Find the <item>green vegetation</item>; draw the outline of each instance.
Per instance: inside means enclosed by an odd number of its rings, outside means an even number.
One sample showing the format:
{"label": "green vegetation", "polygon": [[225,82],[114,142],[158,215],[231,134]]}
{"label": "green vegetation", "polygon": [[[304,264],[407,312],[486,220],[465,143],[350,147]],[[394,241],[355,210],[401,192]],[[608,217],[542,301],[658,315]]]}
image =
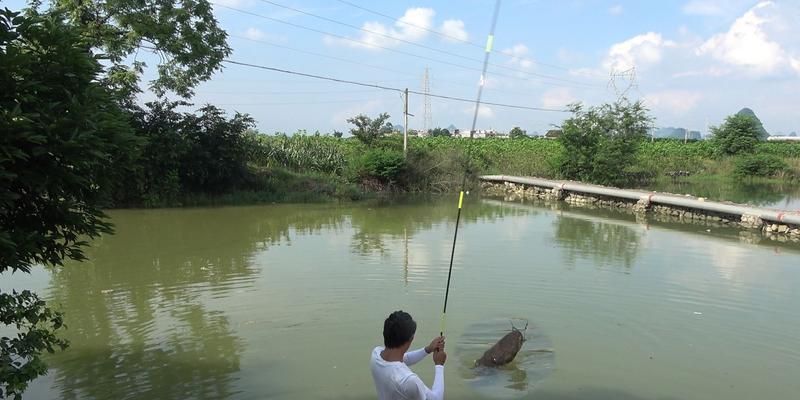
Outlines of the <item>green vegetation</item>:
{"label": "green vegetation", "polygon": [[347,122],[353,124],[355,127],[351,130],[351,134],[367,146],[371,146],[383,136],[392,132],[392,125],[387,122],[390,116],[386,113],[383,113],[374,119],[372,119],[367,116],[361,114],[347,120]]}
{"label": "green vegetation", "polygon": [[522,138],[526,138],[528,137],[526,131],[522,130],[520,127],[516,126],[515,127],[510,130],[512,131],[509,131],[509,138],[514,139]]}
{"label": "green vegetation", "polygon": [[[113,230],[101,209],[111,207],[150,207],[362,198],[366,192],[445,192],[457,188],[464,173],[473,179],[483,172],[586,180],[602,184],[629,185],[634,176],[654,177],[677,169],[705,175],[769,178],[787,180],[800,176],[800,144],[758,142],[758,124],[748,116],[733,116],[714,131],[715,139],[708,142],[644,141],[651,119],[641,104],[623,102],[585,109],[578,104],[560,129],[548,132],[549,139],[453,139],[447,129],[433,129],[429,138],[409,137],[407,154],[403,152],[402,136],[395,132],[385,113],[373,119],[363,114],[350,119],[352,138],[343,138],[341,131],[328,135],[264,135],[254,131],[254,120],[240,113],[230,117],[210,104],[188,112],[192,104],[162,99],[140,106],[133,101],[144,66],[129,56],[146,44],[163,55],[153,87],[160,95],[170,90],[181,96],[191,96],[193,87],[213,74],[230,50],[206,0],[157,0],[147,4],[134,0],[111,0],[103,2],[56,0],[44,15],[30,9],[23,15],[6,10],[0,13],[0,79],[2,83],[0,118],[0,183],[5,189],[0,195],[0,272],[29,271],[34,264],[62,265],[66,259],[83,260],[82,247],[91,239]],[[54,334],[63,327],[62,317],[31,292],[0,293],[0,321],[15,333],[0,339],[0,396],[19,397],[29,382],[47,371],[39,355],[68,345]],[[511,137],[525,137],[525,131],[514,128]]]}
{"label": "green vegetation", "polygon": [[428,135],[432,137],[438,137],[443,136],[448,137],[452,136],[452,134],[450,130],[444,128],[436,127],[438,128],[431,129],[428,131]]}
{"label": "green vegetation", "polygon": [[[0,194],[0,272],[29,272],[33,265],[43,263],[59,265],[66,259],[80,260],[85,257],[81,249],[89,239],[112,231],[100,208],[102,190],[113,182],[115,164],[127,162],[125,150],[135,140],[121,110],[113,102],[107,89],[97,81],[102,68],[98,60],[85,51],[87,44],[80,32],[65,24],[59,15],[41,16],[33,14],[26,16],[6,10],[0,12],[0,74],[3,89],[0,94],[0,185],[4,188]],[[0,398],[19,398],[29,382],[48,371],[39,353],[67,347],[67,343],[54,334],[64,325],[61,314],[49,309],[37,295],[26,290],[22,292],[0,293],[0,323],[17,328],[14,333],[0,338]]]}
{"label": "green vegetation", "polygon": [[[110,66],[100,75],[105,86],[124,96],[129,96],[140,91],[138,81],[147,66],[133,55],[142,49],[158,51],[161,61],[157,67],[157,76],[149,85],[160,94],[171,91],[185,97],[190,96],[194,87],[220,69],[222,60],[232,52],[226,41],[227,35],[217,23],[210,3],[206,0],[153,0],[149,1],[133,0],[78,1],[72,0],[53,0],[51,4],[52,9],[64,15],[69,25],[80,29],[87,48],[91,48],[104,55],[106,64]],[[35,9],[41,2],[32,2]]]}
{"label": "green vegetation", "polygon": [[[148,120],[138,120],[133,100],[145,65],[130,56],[145,47],[161,54],[157,80],[150,83],[157,93],[172,91],[182,96],[192,95],[192,88],[218,70],[224,57],[230,53],[225,34],[218,26],[207,0],[157,0],[151,3],[134,0],[83,1],[55,0],[46,7],[39,1],[30,1],[31,8],[19,13],[5,9],[0,12],[0,125],[0,184],[4,189],[0,195],[0,272],[28,272],[36,264],[62,265],[66,260],[84,260],[83,248],[89,240],[113,231],[101,209],[123,199],[146,205],[146,196],[156,192],[158,203],[177,197],[178,181],[193,189],[211,184],[227,190],[248,173],[241,162],[244,148],[231,139],[248,120],[242,116],[227,122],[218,109],[204,108],[199,116],[176,118],[167,111]],[[27,291],[0,293],[0,321],[9,331],[0,340],[0,397],[19,399],[31,381],[47,372],[41,353],[64,349],[68,344],[55,334],[64,327],[61,313],[51,310],[36,294]],[[168,144],[185,152],[173,155],[157,148]],[[199,172],[185,168],[190,163],[204,165]],[[176,140],[175,131],[183,131],[182,140]]]}
{"label": "green vegetation", "polygon": [[[515,140],[492,138],[471,140],[447,137],[409,138],[409,152],[405,168],[401,168],[399,158],[395,157],[398,163],[390,169],[398,172],[390,179],[378,180],[375,175],[355,173],[359,164],[373,151],[379,151],[383,160],[384,147],[389,154],[401,155],[402,138],[399,134],[382,137],[371,149],[354,138],[340,139],[331,136],[291,135],[270,135],[254,134],[256,152],[263,155],[250,164],[260,169],[269,170],[282,169],[303,175],[310,173],[327,176],[328,181],[343,185],[358,186],[367,191],[398,190],[417,192],[439,192],[456,190],[466,167],[473,177],[478,174],[496,174],[525,175],[559,179],[564,177],[560,170],[566,150],[560,141],[537,138],[526,140]],[[717,156],[716,149],[712,141],[700,141],[685,143],[681,140],[638,141],[625,171],[626,178],[620,180],[622,186],[642,185],[630,178],[633,173],[648,172],[647,178],[656,179],[670,172],[685,171],[695,176],[718,179],[733,177],[736,161],[743,156]],[[785,143],[761,142],[756,145],[756,154],[770,155],[786,162],[786,168],[775,173],[772,178],[786,181],[800,175],[800,143]]]}
{"label": "green vegetation", "polygon": [[630,104],[623,100],[617,103],[604,105],[586,110],[579,104],[572,106],[573,116],[565,121],[562,127],[563,133],[558,139],[564,148],[559,164],[559,174],[565,178],[609,185],[625,185],[636,157],[635,150],[645,137],[651,126],[652,119],[640,101]]}
{"label": "green vegetation", "polygon": [[764,177],[768,178],[774,176],[780,172],[786,170],[788,166],[786,162],[774,155],[760,154],[751,154],[739,157],[735,160],[734,165],[733,175],[738,178],[755,177]]}
{"label": "green vegetation", "polygon": [[759,140],[760,130],[759,132],[760,124],[756,118],[740,114],[728,116],[723,124],[718,127],[711,127],[712,141],[714,146],[719,155],[734,155],[755,152],[755,147]]}

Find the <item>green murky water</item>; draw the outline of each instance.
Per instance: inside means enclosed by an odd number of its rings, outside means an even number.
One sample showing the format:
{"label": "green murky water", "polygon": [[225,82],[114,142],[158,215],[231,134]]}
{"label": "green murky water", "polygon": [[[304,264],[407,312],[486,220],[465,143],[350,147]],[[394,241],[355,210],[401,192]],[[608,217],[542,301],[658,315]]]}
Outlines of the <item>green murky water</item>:
{"label": "green murky water", "polygon": [[[49,358],[50,374],[32,384],[27,398],[104,399],[374,399],[368,364],[370,350],[381,341],[382,319],[393,309],[407,309],[419,323],[418,346],[437,334],[455,212],[452,198],[346,205],[283,205],[197,209],[112,211],[118,234],[97,240],[88,251],[90,262],[3,278],[2,288],[35,288],[67,313],[69,349]],[[737,230],[642,221],[608,212],[468,199],[456,257],[447,322],[449,360],[446,369],[447,398],[612,399],[787,399],[800,393],[800,248],[785,244],[754,244],[741,241]],[[470,362],[509,328],[511,317],[529,320],[528,340],[514,365],[485,379],[468,368]],[[413,367],[429,385],[432,378],[432,361],[426,360]]]}

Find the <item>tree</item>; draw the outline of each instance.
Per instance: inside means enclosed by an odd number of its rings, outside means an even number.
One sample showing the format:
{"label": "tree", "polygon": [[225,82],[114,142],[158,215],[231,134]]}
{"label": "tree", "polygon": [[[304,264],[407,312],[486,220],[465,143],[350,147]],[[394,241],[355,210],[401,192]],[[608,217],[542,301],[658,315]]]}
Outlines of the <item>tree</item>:
{"label": "tree", "polygon": [[514,127],[509,133],[509,137],[513,139],[520,138],[526,138],[528,137],[526,131],[523,130],[519,127]]}
{"label": "tree", "polygon": [[762,122],[757,116],[753,110],[746,107],[738,111],[736,115],[741,115],[748,116],[754,119],[756,123],[758,132],[758,139],[765,142],[770,135],[763,126]]}
{"label": "tree", "polygon": [[[103,190],[109,183],[108,174],[136,142],[125,116],[98,80],[103,68],[87,49],[92,45],[83,34],[66,24],[58,13],[43,17],[32,11],[24,15],[5,9],[0,14],[0,95],[0,204],[0,272],[28,272],[36,264],[61,265],[65,259],[81,260],[85,258],[82,248],[88,239],[111,232],[111,226],[100,208]],[[55,334],[63,325],[62,315],[52,310],[33,292],[0,293],[0,320],[12,333],[0,339],[0,397],[20,398],[30,381],[47,372],[40,355],[44,351],[53,352],[68,345]]]}
{"label": "tree", "polygon": [[753,153],[758,142],[760,133],[760,125],[757,120],[750,116],[741,114],[735,114],[727,117],[723,124],[717,127],[711,127],[712,140],[719,155],[734,155],[744,153]]}
{"label": "tree", "polygon": [[451,136],[451,132],[447,129],[446,129],[438,127],[428,131],[428,135],[432,137],[449,137]]}
{"label": "tree", "polygon": [[345,120],[356,127],[351,129],[351,134],[357,138],[363,143],[368,146],[372,146],[378,138],[392,132],[392,125],[386,122],[390,117],[388,113],[383,113],[374,119],[374,120],[362,114],[360,114],[355,117]]}
{"label": "tree", "polygon": [[[53,0],[50,11],[63,12],[72,24],[83,31],[84,44],[87,49],[96,49],[106,56],[111,65],[105,75],[105,84],[125,95],[132,95],[139,91],[138,80],[147,65],[137,57],[140,50],[156,52],[160,61],[157,67],[157,78],[150,82],[152,88],[161,95],[169,89],[184,97],[191,96],[193,87],[210,78],[215,71],[219,70],[224,59],[232,52],[226,42],[227,34],[218,24],[209,0],[93,0],[80,1],[70,0]],[[31,5],[38,7],[41,0],[35,0]]]}
{"label": "tree", "polygon": [[254,126],[254,121],[249,115],[236,113],[233,118],[227,119],[223,110],[211,105],[207,105],[200,109],[198,114],[185,114],[181,128],[188,147],[181,160],[181,170],[180,174],[181,184],[189,191],[208,193],[217,193],[240,186],[246,182],[249,176],[246,164],[248,154],[245,137],[245,132]]}
{"label": "tree", "polygon": [[625,171],[634,163],[636,147],[646,136],[650,128],[652,120],[641,102],[630,103],[623,99],[618,102],[584,110],[581,104],[571,105],[573,116],[565,121],[562,126],[562,133],[558,139],[563,145],[565,150],[561,158],[559,170],[563,177],[610,185],[620,185],[625,183]]}
{"label": "tree", "polygon": [[343,136],[343,132],[336,130],[334,130],[333,135],[334,137],[338,138],[342,138]]}

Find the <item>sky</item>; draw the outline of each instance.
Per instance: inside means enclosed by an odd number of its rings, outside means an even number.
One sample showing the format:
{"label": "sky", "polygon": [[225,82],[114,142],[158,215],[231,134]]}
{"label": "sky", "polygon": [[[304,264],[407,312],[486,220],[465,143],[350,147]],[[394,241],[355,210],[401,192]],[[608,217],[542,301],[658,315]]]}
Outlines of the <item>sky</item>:
{"label": "sky", "polygon": [[[645,1],[561,0],[504,0],[501,4],[483,95],[483,101],[529,107],[562,110],[573,101],[593,105],[616,100],[620,95],[643,100],[660,126],[683,127],[704,132],[743,107],[752,107],[772,135],[800,130],[800,23],[800,0],[671,0]],[[476,99],[486,41],[495,0],[428,1],[304,0],[211,0],[221,26],[228,32],[235,61],[421,92],[427,68],[431,94]],[[373,116],[386,111],[394,124],[402,124],[403,97],[397,92],[326,81],[228,64],[223,70],[197,88],[194,104],[212,103],[230,111],[252,114],[262,132],[348,131],[346,119],[361,113]],[[544,133],[569,115],[562,112],[518,109],[489,105],[480,108],[477,128],[507,131],[517,125],[531,133]],[[430,127],[454,125],[462,129],[470,127],[475,104],[430,97]],[[411,94],[409,98],[409,128],[422,129],[425,125],[423,96]],[[142,102],[154,97],[145,92]]]}

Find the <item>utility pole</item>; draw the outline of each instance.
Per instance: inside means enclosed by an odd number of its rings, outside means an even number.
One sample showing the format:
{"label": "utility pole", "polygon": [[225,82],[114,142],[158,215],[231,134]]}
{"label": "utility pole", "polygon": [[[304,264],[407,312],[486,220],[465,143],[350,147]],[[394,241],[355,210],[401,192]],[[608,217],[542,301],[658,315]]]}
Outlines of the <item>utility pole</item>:
{"label": "utility pole", "polygon": [[409,92],[407,87],[404,91],[404,125],[403,146],[404,156],[407,156],[407,151],[408,129],[408,98]]}

